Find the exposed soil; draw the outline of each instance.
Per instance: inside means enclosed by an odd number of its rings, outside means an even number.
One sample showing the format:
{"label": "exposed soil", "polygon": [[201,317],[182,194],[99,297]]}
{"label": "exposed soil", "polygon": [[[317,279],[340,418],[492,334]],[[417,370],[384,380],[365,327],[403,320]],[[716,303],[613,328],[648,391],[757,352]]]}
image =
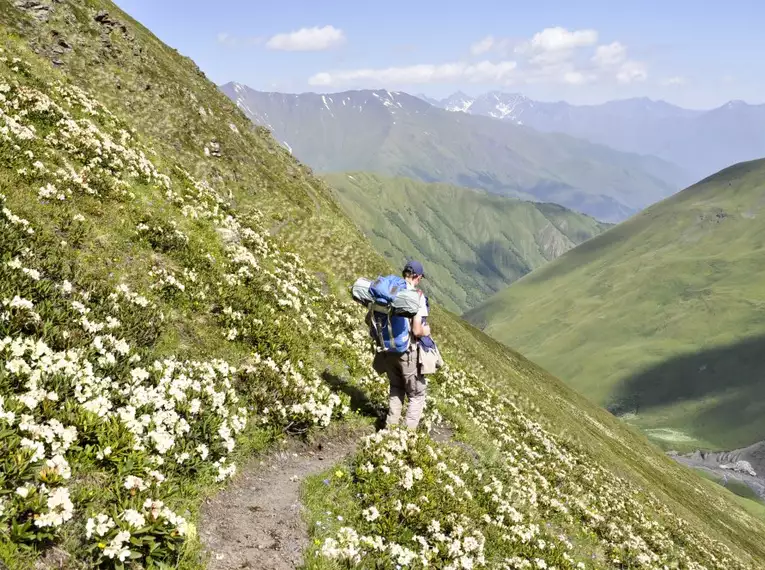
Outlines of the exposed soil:
{"label": "exposed soil", "polygon": [[447,423],[433,425],[430,436],[433,440],[441,444],[459,447],[468,452],[472,457],[474,461],[479,461],[480,457],[479,453],[470,445],[455,439],[455,429]]}
{"label": "exposed soil", "polygon": [[[251,569],[256,570],[292,570],[301,566],[303,552],[308,545],[309,536],[300,495],[301,485],[307,477],[322,472],[353,454],[361,438],[375,432],[375,426],[347,428],[340,433],[324,434],[311,443],[305,443],[292,439],[286,441],[282,448],[265,456],[256,458],[246,465],[226,488],[203,505],[200,524],[200,538],[208,555],[208,569],[215,570]],[[431,435],[437,442],[462,446],[475,455],[475,451],[463,444],[453,441],[454,430],[447,425],[435,425]]]}
{"label": "exposed soil", "polygon": [[203,506],[200,527],[200,538],[209,554],[208,567],[212,570],[249,568],[255,570],[291,570],[302,564],[302,554],[308,543],[308,532],[300,499],[300,487],[305,478],[329,468],[353,453],[360,438],[374,431],[371,426],[366,429],[357,429],[338,436],[326,437],[309,444],[291,441],[281,450],[255,460],[246,466],[224,491],[206,502]]}

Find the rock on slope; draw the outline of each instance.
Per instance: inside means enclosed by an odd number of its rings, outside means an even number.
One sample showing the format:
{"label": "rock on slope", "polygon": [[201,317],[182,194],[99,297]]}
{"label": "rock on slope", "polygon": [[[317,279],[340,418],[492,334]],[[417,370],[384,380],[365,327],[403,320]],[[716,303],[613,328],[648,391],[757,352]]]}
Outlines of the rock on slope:
{"label": "rock on slope", "polygon": [[[0,56],[0,304],[0,561],[11,568],[30,568],[68,558],[70,565],[136,568],[201,565],[196,527],[201,500],[236,473],[236,464],[280,435],[302,433],[342,420],[353,401],[328,378],[342,376],[347,391],[384,403],[387,383],[372,373],[361,311],[347,302],[349,278],[387,269],[332,199],[329,190],[263,131],[255,128],[195,67],[106,0],[48,2],[47,19],[40,21],[27,2],[0,5],[3,44]],[[436,443],[424,432],[383,431],[362,442],[351,474],[312,498],[331,497],[344,511],[344,527],[313,532],[321,547],[308,552],[309,568],[346,555],[389,567],[426,558],[431,566],[516,567],[538,560],[561,568],[666,565],[728,569],[756,568],[765,561],[765,526],[736,507],[726,494],[672,463],[641,439],[526,360],[434,306],[433,324],[451,367],[435,377],[425,427],[446,415],[479,453],[477,459]],[[63,55],[52,51],[62,37],[73,49]]]}

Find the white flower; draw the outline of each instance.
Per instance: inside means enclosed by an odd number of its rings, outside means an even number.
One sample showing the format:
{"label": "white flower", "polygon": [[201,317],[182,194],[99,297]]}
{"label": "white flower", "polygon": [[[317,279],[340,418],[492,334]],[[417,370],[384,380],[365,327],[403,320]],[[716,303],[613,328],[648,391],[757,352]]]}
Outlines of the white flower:
{"label": "white flower", "polygon": [[95,534],[100,537],[104,536],[111,528],[114,528],[115,524],[113,520],[108,516],[104,514],[98,514],[95,519],[93,518],[89,518],[86,524],[86,537],[91,538],[95,532]]}
{"label": "white flower", "polygon": [[125,478],[124,487],[129,490],[136,490],[141,491],[146,490],[147,487],[143,479],[139,478],[140,477],[130,475]]}
{"label": "white flower", "polygon": [[373,506],[369,508],[362,511],[362,515],[367,521],[371,522],[379,518],[380,514],[376,507]]}
{"label": "white flower", "polygon": [[145,526],[146,522],[144,516],[137,511],[132,509],[128,509],[123,512],[122,516],[123,520],[133,527],[135,529],[139,529]]}
{"label": "white flower", "polygon": [[104,556],[111,558],[116,558],[122,562],[124,562],[130,555],[130,550],[123,545],[128,542],[129,542],[131,534],[127,531],[120,531],[103,551]]}
{"label": "white flower", "polygon": [[74,506],[70,499],[69,490],[64,487],[59,487],[49,492],[47,502],[48,512],[40,515],[35,521],[35,525],[41,528],[50,526],[55,527],[59,526],[72,518]]}

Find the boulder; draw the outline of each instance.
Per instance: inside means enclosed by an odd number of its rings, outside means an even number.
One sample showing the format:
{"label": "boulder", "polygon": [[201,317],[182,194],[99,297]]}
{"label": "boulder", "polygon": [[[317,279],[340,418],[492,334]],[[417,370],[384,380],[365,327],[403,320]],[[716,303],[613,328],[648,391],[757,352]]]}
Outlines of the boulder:
{"label": "boulder", "polygon": [[738,472],[743,473],[756,477],[756,473],[749,462],[744,460],[739,460],[734,463],[723,464],[719,466],[722,469],[730,470]]}
{"label": "boulder", "polygon": [[14,4],[16,8],[27,12],[35,19],[42,22],[47,21],[53,8],[49,3],[41,0],[15,0]]}

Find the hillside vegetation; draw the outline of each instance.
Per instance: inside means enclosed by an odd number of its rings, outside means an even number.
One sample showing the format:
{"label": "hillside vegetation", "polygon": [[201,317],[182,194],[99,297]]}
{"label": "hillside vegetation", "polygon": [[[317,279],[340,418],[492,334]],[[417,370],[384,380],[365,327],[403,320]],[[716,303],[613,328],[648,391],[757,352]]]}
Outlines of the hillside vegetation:
{"label": "hillside vegetation", "polygon": [[319,94],[313,93],[291,94],[258,92],[239,84],[229,83],[220,88],[257,124],[267,126],[278,140],[286,144],[297,158],[320,172],[332,172],[358,170],[484,189],[494,193],[559,204],[607,222],[620,221],[646,206],[670,195],[689,182],[688,176],[678,167],[655,157],[626,153],[561,134],[541,133],[531,128],[486,117],[445,111],[405,93],[382,90]]}
{"label": "hillside vegetation", "polygon": [[437,183],[427,183],[405,178],[390,178],[371,173],[351,172],[322,175],[323,179],[336,190],[339,202],[349,217],[359,225],[374,247],[395,267],[402,267],[407,258],[421,259],[427,266],[428,289],[433,299],[451,311],[462,313],[530,271],[557,257],[574,246],[602,232],[608,225],[555,204],[527,202],[472,189]]}
{"label": "hillside vegetation", "polygon": [[668,447],[734,449],[765,438],[765,390],[762,351],[765,328],[765,307],[761,275],[765,272],[763,249],[765,242],[765,160],[740,163],[702,181],[573,250],[508,288],[466,315],[488,333],[539,361],[576,389],[630,419]]}
{"label": "hillside vegetation", "polygon": [[[195,67],[106,0],[0,4],[3,43],[0,55],[0,468],[0,563],[8,568],[199,568],[205,564],[197,527],[200,503],[236,473],[236,465],[279,439],[312,433],[336,422],[373,422],[351,411],[351,392],[379,405],[385,401],[388,384],[372,372],[362,310],[348,302],[350,278],[389,270],[335,203],[329,191],[262,129],[256,129]],[[415,434],[393,428],[364,439],[349,468],[338,466],[326,484],[306,489],[309,504],[331,501],[335,518],[311,526],[315,546],[305,553],[307,568],[420,568],[621,568],[756,569],[765,563],[765,525],[739,507],[729,493],[660,455],[645,439],[573,393],[540,368],[436,306],[432,323],[450,366],[433,378],[424,430]],[[434,442],[426,428],[450,422],[464,447]]]}

